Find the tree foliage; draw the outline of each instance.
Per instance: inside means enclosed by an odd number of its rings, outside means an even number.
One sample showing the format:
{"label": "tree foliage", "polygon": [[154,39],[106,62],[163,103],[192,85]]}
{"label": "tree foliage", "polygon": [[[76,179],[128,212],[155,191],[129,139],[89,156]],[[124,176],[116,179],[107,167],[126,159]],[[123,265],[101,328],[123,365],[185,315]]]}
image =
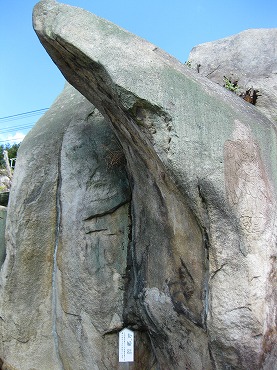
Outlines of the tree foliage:
{"label": "tree foliage", "polygon": [[20,144],[12,144],[14,145],[9,144],[3,145],[4,144],[0,145],[0,168],[5,168],[4,156],[3,154],[4,150],[7,150],[9,159],[16,158],[17,156],[17,154]]}

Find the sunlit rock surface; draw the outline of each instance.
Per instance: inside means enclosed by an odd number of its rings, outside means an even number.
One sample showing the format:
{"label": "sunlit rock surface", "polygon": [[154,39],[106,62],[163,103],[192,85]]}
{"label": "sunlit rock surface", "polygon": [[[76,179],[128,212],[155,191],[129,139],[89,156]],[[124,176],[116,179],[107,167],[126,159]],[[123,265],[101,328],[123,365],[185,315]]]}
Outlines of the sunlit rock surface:
{"label": "sunlit rock surface", "polygon": [[277,122],[277,28],[271,28],[269,29],[249,29],[238,34],[214,41],[201,44],[193,48],[188,58],[190,67],[197,71],[202,75],[223,86],[226,82],[226,78],[232,84],[237,81],[236,92],[240,95],[247,101],[253,104],[264,114],[276,124]]}
{"label": "sunlit rock surface", "polygon": [[[1,309],[3,339],[1,356],[5,362],[19,369],[123,369],[117,358],[118,333],[124,326],[134,330],[136,345],[135,360],[130,369],[273,369],[276,357],[276,225],[276,130],[275,125],[240,98],[193,72],[153,45],[83,10],[49,1],[42,1],[34,9],[34,27],[44,47],[70,83],[94,105],[68,87],[51,109],[39,122],[20,148],[20,159],[11,198],[8,220],[7,257],[2,270]],[[24,177],[34,178],[32,185],[24,188]]]}

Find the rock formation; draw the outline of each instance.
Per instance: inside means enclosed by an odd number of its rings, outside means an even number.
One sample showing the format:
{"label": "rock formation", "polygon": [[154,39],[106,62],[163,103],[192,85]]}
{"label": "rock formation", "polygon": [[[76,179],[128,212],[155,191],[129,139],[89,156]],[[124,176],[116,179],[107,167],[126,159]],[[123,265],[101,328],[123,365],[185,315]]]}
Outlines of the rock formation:
{"label": "rock formation", "polygon": [[7,207],[0,205],[0,269],[5,259],[5,253],[6,255],[5,248],[5,233],[6,223]]}
{"label": "rock formation", "polygon": [[[7,224],[7,256],[1,272],[1,319],[2,343],[0,355],[5,364],[21,370],[78,369],[123,369],[125,365],[117,362],[118,332],[125,326],[135,331],[135,362],[129,364],[129,369],[146,370],[273,369],[276,359],[276,175],[276,126],[255,109],[234,94],[195,73],[153,45],[86,11],[49,0],[38,3],[34,10],[34,27],[42,44],[66,78],[80,93],[68,86],[23,142],[20,148],[10,200]],[[24,178],[34,178],[31,186],[25,187]]]}
{"label": "rock formation", "polygon": [[[124,158],[121,147],[108,124],[94,107],[72,87],[67,86],[48,112],[36,125],[23,142],[20,148],[10,200],[10,211],[7,228],[7,257],[1,277],[5,280],[2,305],[2,347],[4,359],[17,369],[57,369],[61,368],[90,369],[100,367],[115,368],[116,336],[113,331],[121,326],[128,237],[130,191],[126,175]],[[106,346],[105,357],[101,362],[93,352],[103,351]],[[93,341],[95,348],[86,344]]]}
{"label": "rock formation", "polygon": [[276,124],[277,122],[277,29],[250,29],[229,37],[215,41],[202,44],[193,48],[189,56],[189,62],[192,68],[198,71],[202,75],[223,86],[224,84],[224,77],[232,83],[237,83],[237,92],[247,101],[255,104],[257,108]]}

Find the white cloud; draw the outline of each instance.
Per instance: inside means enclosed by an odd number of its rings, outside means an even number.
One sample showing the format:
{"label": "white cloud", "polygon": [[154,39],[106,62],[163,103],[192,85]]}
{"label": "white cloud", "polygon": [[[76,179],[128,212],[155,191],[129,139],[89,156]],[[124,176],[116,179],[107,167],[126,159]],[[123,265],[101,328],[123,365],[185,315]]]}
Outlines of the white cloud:
{"label": "white cloud", "polygon": [[0,134],[0,144],[10,144],[12,145],[16,143],[17,144],[23,141],[23,140],[26,135],[21,132],[17,132],[14,134],[10,134],[6,135],[4,134]]}

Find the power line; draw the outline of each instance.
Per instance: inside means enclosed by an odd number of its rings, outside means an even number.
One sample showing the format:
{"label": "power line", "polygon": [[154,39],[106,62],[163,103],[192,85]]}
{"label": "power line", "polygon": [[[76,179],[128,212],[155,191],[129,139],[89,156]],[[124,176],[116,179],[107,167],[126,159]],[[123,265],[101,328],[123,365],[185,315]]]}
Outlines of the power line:
{"label": "power line", "polygon": [[[0,117],[0,122],[1,126],[4,122],[16,121],[20,119],[25,119],[39,115],[43,115],[49,108],[42,108],[44,109],[40,109],[16,114],[2,117]],[[4,129],[0,129],[0,136],[4,137],[8,134],[11,134],[17,131],[27,130],[31,128],[32,128],[35,123],[36,122],[30,122],[20,125],[13,126],[2,128]],[[0,145],[2,143],[8,143],[17,142],[18,140],[19,139],[14,137],[9,139],[8,138],[4,140],[0,140]]]}
{"label": "power line", "polygon": [[33,126],[35,122],[31,122],[33,123],[27,123],[23,125],[7,127],[2,129],[0,129],[0,135],[4,133],[9,133],[14,132],[20,130],[25,130],[30,128],[33,127]]}
{"label": "power line", "polygon": [[37,115],[41,115],[46,112],[49,108],[42,108],[44,109],[40,109],[27,112],[15,114],[16,115],[11,115],[3,117],[0,117],[0,123],[13,121],[15,120],[27,118],[32,117]]}
{"label": "power line", "polygon": [[[20,116],[32,113],[39,112],[44,111],[50,109],[48,108],[43,108],[41,109],[35,110],[27,112],[15,114],[16,115],[11,115],[3,117],[0,117],[0,120],[14,117],[19,116]],[[36,113],[38,114],[40,113]]]}

